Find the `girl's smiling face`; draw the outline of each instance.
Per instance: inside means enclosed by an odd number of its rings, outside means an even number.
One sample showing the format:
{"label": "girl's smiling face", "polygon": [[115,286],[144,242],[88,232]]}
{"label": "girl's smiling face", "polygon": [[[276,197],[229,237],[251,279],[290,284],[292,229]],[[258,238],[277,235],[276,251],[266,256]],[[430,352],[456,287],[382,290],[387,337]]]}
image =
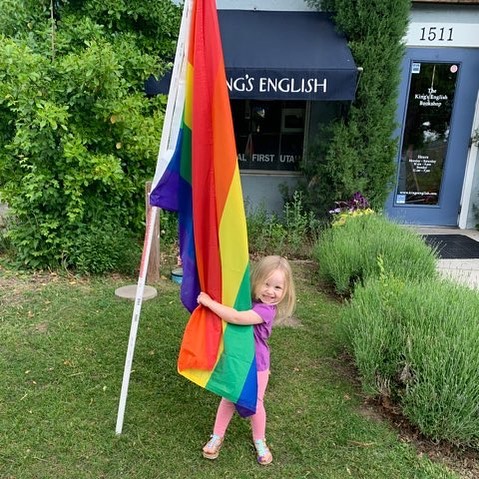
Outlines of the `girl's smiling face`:
{"label": "girl's smiling face", "polygon": [[285,276],[283,271],[277,269],[261,284],[258,286],[256,294],[257,299],[261,301],[262,303],[270,305],[275,305],[279,303],[283,298],[285,294]]}

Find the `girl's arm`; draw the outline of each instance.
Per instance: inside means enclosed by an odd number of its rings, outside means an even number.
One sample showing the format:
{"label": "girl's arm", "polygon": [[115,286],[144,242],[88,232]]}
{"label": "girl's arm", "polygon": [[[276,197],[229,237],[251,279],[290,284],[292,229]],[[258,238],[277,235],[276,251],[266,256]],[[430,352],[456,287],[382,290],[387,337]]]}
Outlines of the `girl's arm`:
{"label": "girl's arm", "polygon": [[212,299],[207,293],[201,292],[198,297],[198,303],[208,308],[220,317],[225,321],[232,324],[247,325],[251,325],[263,323],[263,319],[253,310],[242,311],[238,311],[232,307],[226,306]]}

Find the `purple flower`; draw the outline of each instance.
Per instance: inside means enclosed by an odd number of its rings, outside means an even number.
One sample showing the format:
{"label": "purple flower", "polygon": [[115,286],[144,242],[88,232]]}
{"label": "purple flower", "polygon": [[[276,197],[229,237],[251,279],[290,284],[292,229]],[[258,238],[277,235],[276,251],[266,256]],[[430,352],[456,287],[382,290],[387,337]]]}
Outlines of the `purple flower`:
{"label": "purple flower", "polygon": [[335,202],[335,208],[329,211],[330,214],[338,214],[343,212],[347,212],[351,213],[357,210],[365,209],[369,208],[369,202],[360,192],[356,192],[350,199],[346,201],[342,200]]}

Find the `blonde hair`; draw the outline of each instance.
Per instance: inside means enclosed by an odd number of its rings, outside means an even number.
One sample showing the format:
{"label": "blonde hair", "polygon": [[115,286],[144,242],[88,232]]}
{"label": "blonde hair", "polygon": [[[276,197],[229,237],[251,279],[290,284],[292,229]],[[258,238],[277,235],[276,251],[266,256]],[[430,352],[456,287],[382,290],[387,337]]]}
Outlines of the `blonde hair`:
{"label": "blonde hair", "polygon": [[253,268],[251,276],[251,291],[253,300],[257,299],[257,290],[271,275],[275,270],[279,270],[283,272],[285,280],[283,298],[277,306],[277,316],[280,318],[290,317],[295,309],[296,303],[296,295],[291,266],[286,258],[274,255],[262,258]]}

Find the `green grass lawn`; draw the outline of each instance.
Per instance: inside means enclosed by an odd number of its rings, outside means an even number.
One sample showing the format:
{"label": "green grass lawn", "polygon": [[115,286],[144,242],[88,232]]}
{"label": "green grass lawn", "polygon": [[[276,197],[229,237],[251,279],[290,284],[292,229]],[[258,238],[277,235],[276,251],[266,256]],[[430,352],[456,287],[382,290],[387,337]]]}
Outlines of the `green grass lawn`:
{"label": "green grass lawn", "polygon": [[454,478],[458,476],[420,454],[409,444],[399,440],[397,432],[386,423],[369,418],[362,411],[363,398],[356,384],[342,372],[340,340],[335,327],[341,306],[317,289],[310,265],[295,264],[298,293],[297,317],[301,325],[274,328],[272,339],[272,374],[266,398],[268,417],[268,441],[274,456],[273,465],[261,466],[256,463],[248,422],[237,417],[233,419],[219,458],[213,462],[202,458],[201,448],[211,432],[218,398],[186,380],[176,372],[176,360],[182,333],[189,316],[179,303],[179,286],[165,278],[157,285],[158,297],[143,304],[123,429],[121,436],[115,436],[115,425],[133,303],[115,297],[114,289],[136,280],[101,279],[88,281],[54,276],[16,276],[0,268],[0,479],[79,479],[122,478],[133,479],[174,478],[293,478],[362,478],[367,479]]}

